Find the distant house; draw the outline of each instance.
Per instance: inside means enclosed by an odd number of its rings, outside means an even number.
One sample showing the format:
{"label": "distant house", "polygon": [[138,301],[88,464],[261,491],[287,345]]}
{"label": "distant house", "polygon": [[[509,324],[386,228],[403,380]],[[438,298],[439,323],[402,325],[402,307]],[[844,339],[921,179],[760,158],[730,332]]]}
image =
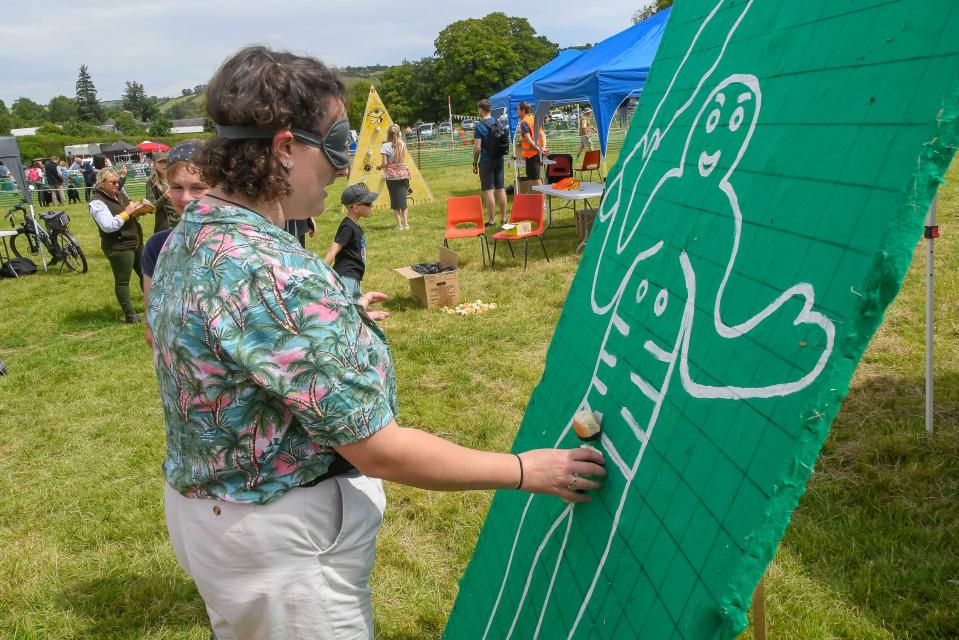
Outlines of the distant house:
{"label": "distant house", "polygon": [[202,133],[204,129],[203,126],[204,118],[187,118],[185,119],[177,119],[172,121],[171,134],[198,133]]}
{"label": "distant house", "polygon": [[115,121],[112,119],[108,119],[105,123],[98,126],[99,130],[109,133],[116,133]]}
{"label": "distant house", "polygon": [[27,136],[31,136],[35,135],[40,127],[27,127],[25,128],[17,128],[11,129],[11,134],[16,137]]}

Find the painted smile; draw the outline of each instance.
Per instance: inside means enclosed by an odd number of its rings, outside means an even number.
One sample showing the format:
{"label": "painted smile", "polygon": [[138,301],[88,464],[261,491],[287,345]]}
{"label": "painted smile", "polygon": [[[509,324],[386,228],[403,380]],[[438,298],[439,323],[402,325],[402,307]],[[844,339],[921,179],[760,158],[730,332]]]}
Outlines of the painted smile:
{"label": "painted smile", "polygon": [[707,154],[705,151],[700,154],[698,165],[699,172],[701,176],[705,177],[709,175],[715,167],[719,160],[722,152],[718,150],[712,154]]}

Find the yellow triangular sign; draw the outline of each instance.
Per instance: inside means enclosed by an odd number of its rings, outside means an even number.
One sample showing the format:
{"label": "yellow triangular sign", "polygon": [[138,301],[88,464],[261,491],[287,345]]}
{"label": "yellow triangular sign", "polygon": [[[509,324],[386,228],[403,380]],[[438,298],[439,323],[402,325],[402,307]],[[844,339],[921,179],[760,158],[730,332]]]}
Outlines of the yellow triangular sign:
{"label": "yellow triangular sign", "polygon": [[[381,161],[380,148],[387,138],[387,130],[393,123],[384,105],[375,88],[371,87],[360,131],[355,154],[349,177],[349,184],[363,183],[369,190],[382,193],[373,205],[373,209],[390,209],[390,203],[382,170],[377,169]],[[410,173],[408,204],[411,208],[417,204],[434,201],[432,195],[415,163],[411,150],[408,147],[405,161]]]}

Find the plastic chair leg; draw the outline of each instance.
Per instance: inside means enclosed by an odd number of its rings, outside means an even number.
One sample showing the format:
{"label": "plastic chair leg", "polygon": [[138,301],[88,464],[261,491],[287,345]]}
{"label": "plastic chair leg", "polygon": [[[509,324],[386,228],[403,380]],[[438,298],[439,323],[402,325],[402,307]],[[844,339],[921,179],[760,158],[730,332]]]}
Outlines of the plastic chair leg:
{"label": "plastic chair leg", "polygon": [[528,262],[528,238],[524,239],[524,272],[527,268]]}
{"label": "plastic chair leg", "polygon": [[495,265],[496,250],[498,241],[494,239],[494,245],[492,255],[491,266],[491,270]]}
{"label": "plastic chair leg", "polygon": [[515,260],[515,253],[512,248],[512,244],[511,241],[507,241],[507,245],[510,250],[511,254],[511,255]]}
{"label": "plastic chair leg", "polygon": [[547,252],[545,248],[545,244],[544,244],[542,236],[540,236],[539,239],[545,256],[548,263],[550,262]]}

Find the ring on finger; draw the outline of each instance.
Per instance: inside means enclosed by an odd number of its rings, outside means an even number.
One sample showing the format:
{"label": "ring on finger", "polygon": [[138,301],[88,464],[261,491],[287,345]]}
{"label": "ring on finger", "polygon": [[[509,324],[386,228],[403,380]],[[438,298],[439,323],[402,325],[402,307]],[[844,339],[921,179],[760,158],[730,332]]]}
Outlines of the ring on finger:
{"label": "ring on finger", "polygon": [[566,485],[568,489],[569,490],[574,492],[577,491],[578,485],[578,479],[579,478],[574,475],[571,481]]}

